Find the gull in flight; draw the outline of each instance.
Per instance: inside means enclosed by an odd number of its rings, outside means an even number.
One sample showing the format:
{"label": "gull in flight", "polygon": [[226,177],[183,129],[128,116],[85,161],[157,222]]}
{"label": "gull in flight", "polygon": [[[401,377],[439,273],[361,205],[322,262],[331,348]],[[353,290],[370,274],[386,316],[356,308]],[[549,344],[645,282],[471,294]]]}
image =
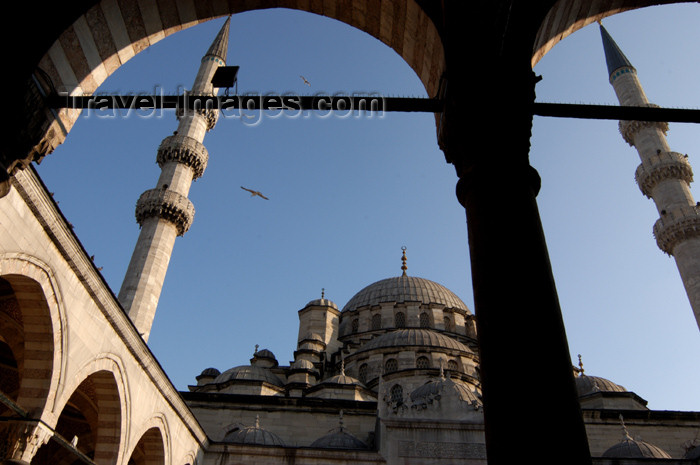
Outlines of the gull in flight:
{"label": "gull in flight", "polygon": [[307,86],[310,86],[310,83],[304,76],[300,75],[300,77]]}
{"label": "gull in flight", "polygon": [[258,196],[264,199],[269,200],[269,199],[258,191],[255,191],[241,186],[241,190],[242,189],[251,193],[251,196]]}

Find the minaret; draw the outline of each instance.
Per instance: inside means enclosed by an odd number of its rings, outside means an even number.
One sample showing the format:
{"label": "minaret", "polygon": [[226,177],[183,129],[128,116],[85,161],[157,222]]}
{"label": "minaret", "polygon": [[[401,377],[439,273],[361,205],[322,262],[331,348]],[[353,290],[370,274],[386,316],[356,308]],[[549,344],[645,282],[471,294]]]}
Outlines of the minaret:
{"label": "minaret", "polygon": [[[660,217],[653,226],[653,232],[660,250],[674,257],[698,325],[700,328],[700,209],[692,197],[689,186],[693,179],[693,173],[686,155],[671,151],[665,138],[668,127],[667,122],[619,121],[620,131],[625,141],[636,149],[642,162],[635,173],[636,182],[643,194],[654,201]],[[601,24],[600,28],[610,80],[621,106],[655,106],[648,101],[634,68]]]}
{"label": "minaret", "polygon": [[[208,162],[208,152],[202,143],[206,132],[215,126],[219,111],[210,109],[184,109],[178,113],[179,125],[174,134],[165,138],[158,148],[156,160],[162,170],[155,188],[145,191],[138,200],[135,215],[141,230],[118,297],[121,303],[145,341],[148,340],[156,309],[176,237],[181,236],[189,229],[194,217],[194,207],[187,197],[192,181],[202,176]],[[190,94],[211,96],[217,94],[210,81],[219,66],[225,65],[227,53],[230,22],[230,16],[224,24],[202,60]]]}

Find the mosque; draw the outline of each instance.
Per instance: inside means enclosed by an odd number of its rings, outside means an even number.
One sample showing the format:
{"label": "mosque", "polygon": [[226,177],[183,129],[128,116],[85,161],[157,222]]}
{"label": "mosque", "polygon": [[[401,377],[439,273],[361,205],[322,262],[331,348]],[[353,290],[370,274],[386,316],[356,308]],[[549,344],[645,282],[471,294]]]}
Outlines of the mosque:
{"label": "mosque", "polygon": [[[420,465],[487,464],[485,407],[476,316],[457,295],[439,283],[409,274],[405,248],[399,273],[365,286],[341,307],[323,295],[298,309],[299,325],[294,360],[282,365],[271,351],[256,346],[249,364],[219,369],[204,364],[185,393],[176,391],[146,345],[175,239],[187,232],[195,214],[187,196],[191,182],[205,172],[208,157],[203,136],[216,125],[216,111],[191,110],[180,113],[177,131],[163,140],[156,157],[162,172],[155,186],[138,199],[135,216],[142,229],[118,297],[110,290],[36,172],[30,167],[14,174],[11,189],[0,203],[0,464],[161,464],[165,465],[308,464],[385,464]],[[571,370],[593,464],[700,464],[700,412],[650,411],[642,394],[586,372],[581,358]],[[655,233],[661,250],[673,252],[684,280],[692,274],[695,238],[683,232],[693,203],[687,188],[693,174],[686,159],[668,148],[663,124],[621,123],[623,136],[639,151],[642,162],[636,176],[643,193],[656,201],[661,217]],[[646,100],[634,68],[601,25],[610,79],[623,105]],[[212,96],[211,78],[218,67],[225,65],[229,24],[226,20],[201,62],[192,92]],[[521,454],[530,461],[552,463],[546,437]],[[533,429],[550,420],[547,408],[529,409],[522,398],[523,408],[510,414],[529,417]],[[519,383],[538,383],[513,372],[512,395],[517,396]],[[559,455],[559,445],[552,445],[556,461],[570,463]]]}

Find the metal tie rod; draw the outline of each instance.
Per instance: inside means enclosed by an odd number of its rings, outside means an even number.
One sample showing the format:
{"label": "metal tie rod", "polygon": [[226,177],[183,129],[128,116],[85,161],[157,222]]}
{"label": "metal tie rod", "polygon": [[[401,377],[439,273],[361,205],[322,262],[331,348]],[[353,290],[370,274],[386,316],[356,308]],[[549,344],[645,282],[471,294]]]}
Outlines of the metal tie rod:
{"label": "metal tie rod", "polygon": [[[318,96],[273,95],[196,96],[190,95],[171,96],[157,95],[107,95],[71,96],[54,94],[47,97],[48,106],[54,108],[92,109],[96,110],[117,109],[213,109],[271,110],[372,111],[419,112],[442,113],[444,108],[444,101],[436,98],[420,98],[386,97],[370,95],[350,96],[326,95]],[[588,119],[630,120],[664,122],[700,123],[700,110],[631,106],[575,104],[534,102],[531,106],[529,113],[537,116]]]}

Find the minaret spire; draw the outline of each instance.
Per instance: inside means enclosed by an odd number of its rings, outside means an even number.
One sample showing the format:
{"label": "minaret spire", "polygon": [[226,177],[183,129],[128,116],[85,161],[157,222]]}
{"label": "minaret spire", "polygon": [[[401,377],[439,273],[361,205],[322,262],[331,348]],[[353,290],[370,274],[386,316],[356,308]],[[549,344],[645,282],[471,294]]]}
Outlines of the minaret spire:
{"label": "minaret spire", "polygon": [[[700,324],[700,209],[692,197],[689,185],[693,179],[693,172],[686,155],[671,151],[666,139],[668,122],[620,121],[619,125],[622,136],[629,145],[635,147],[642,161],[635,173],[636,182],[643,194],[654,201],[660,217],[652,227],[657,244],[662,251],[674,257],[699,328]],[[655,106],[649,102],[638,79],[636,70],[601,24],[600,28],[609,72],[609,79],[621,106]]]}
{"label": "minaret spire", "polygon": [[[208,161],[208,152],[202,143],[206,132],[212,129],[216,123],[219,111],[211,109],[179,109],[177,131],[163,140],[158,148],[156,160],[161,169],[161,174],[154,189],[146,190],[137,201],[135,216],[141,230],[118,297],[122,305],[144,340],[148,340],[176,236],[182,236],[189,228],[194,218],[194,207],[187,197],[192,181],[203,175]],[[212,96],[217,93],[210,82],[218,66],[225,65],[230,23],[230,16],[225,22],[202,60],[190,94]]]}

